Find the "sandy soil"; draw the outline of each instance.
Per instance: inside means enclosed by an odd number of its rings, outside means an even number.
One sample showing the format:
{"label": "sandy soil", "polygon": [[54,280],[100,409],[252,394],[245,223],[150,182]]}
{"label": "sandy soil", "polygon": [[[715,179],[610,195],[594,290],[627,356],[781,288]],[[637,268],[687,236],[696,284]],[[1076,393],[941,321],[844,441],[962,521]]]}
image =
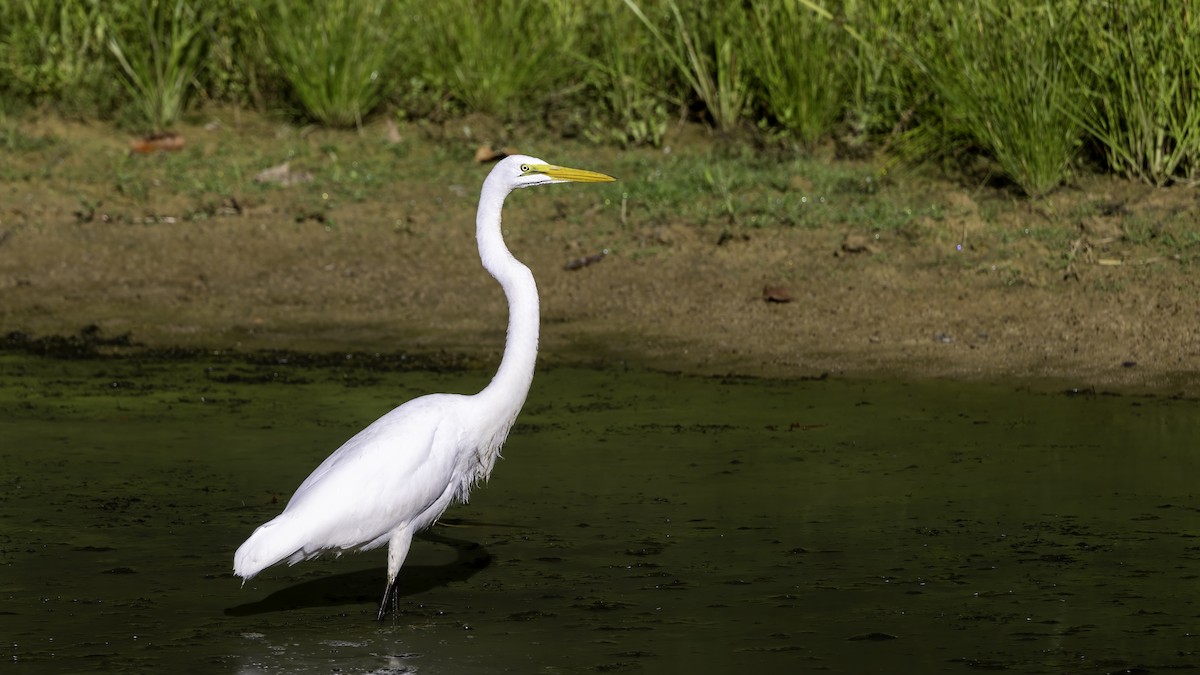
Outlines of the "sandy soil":
{"label": "sandy soil", "polygon": [[[618,227],[612,211],[588,207],[587,197],[531,191],[510,200],[505,221],[510,248],[535,271],[543,296],[542,363],[625,364],[700,373],[802,377],[828,375],[1021,379],[1052,386],[1199,395],[1200,386],[1200,283],[1196,273],[1200,203],[1194,188],[1156,189],[1116,179],[1096,177],[1036,204],[1017,199],[1002,189],[974,190],[923,180],[890,188],[920,190],[943,206],[943,217],[877,237],[858,228],[759,228],[723,238],[720,231],[681,222],[630,222]],[[35,336],[74,334],[92,324],[109,336],[127,333],[140,345],[208,348],[401,351],[464,356],[483,365],[494,363],[502,347],[506,311],[501,291],[478,265],[472,235],[477,169],[471,166],[461,186],[397,179],[391,202],[348,202],[336,210],[337,225],[296,215],[296,194],[288,189],[250,193],[232,201],[216,199],[204,220],[168,221],[197,198],[170,194],[128,200],[105,194],[108,176],[82,186],[77,179],[9,172],[0,183],[0,331]],[[105,136],[112,153],[125,153],[127,140],[114,132],[64,127],[55,132],[68,148],[74,136]],[[1024,236],[1034,226],[1073,232],[1063,243]],[[611,245],[615,251],[599,262],[569,271],[565,264]],[[1072,219],[1073,205],[1099,202],[1114,205],[1092,215]]]}

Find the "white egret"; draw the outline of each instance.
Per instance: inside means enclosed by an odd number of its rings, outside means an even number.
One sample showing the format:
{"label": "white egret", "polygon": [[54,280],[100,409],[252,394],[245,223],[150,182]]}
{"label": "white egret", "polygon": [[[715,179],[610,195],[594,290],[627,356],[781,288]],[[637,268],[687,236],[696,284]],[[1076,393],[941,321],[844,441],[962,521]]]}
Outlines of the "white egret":
{"label": "white egret", "polygon": [[473,485],[488,478],[498,454],[526,398],[534,373],[539,331],[539,299],[533,273],[512,255],[502,238],[501,213],[506,196],[517,188],[568,182],[612,182],[614,177],[594,172],[551,165],[534,157],[514,155],[500,161],[483,182],[477,214],[477,243],[483,267],[499,282],[510,306],[506,345],[499,369],[487,387],[475,395],[433,394],[414,399],[392,410],[351,438],[317,467],[299,487],[281,514],[257,528],[235,553],[234,572],[246,581],[271,565],[285,561],[291,564],[314,558],[326,551],[369,550],[388,543],[387,584],[378,617],[382,617],[415,533],[434,523],[453,501],[465,502]]}

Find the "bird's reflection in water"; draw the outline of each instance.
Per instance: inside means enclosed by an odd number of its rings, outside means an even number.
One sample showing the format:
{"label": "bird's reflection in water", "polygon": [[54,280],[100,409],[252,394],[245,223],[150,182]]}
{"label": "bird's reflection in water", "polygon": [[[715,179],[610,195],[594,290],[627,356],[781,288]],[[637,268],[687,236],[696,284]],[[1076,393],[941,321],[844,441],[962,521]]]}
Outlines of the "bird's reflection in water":
{"label": "bird's reflection in water", "polygon": [[[304,581],[274,592],[260,600],[227,608],[225,614],[231,616],[242,616],[307,608],[357,604],[373,604],[377,602],[380,571],[377,567]],[[417,535],[420,539],[450,546],[457,554],[454,561],[441,565],[406,566],[397,579],[393,604],[400,597],[421,593],[453,582],[464,581],[491,564],[492,556],[483,546],[475,542],[448,537],[430,529]]]}

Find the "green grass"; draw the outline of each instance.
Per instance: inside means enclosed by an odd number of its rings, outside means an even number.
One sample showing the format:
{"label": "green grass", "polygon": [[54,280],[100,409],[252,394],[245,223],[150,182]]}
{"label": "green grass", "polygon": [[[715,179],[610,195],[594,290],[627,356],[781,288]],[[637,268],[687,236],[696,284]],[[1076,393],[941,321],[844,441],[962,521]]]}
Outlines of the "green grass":
{"label": "green grass", "polygon": [[56,141],[52,138],[44,136],[32,136],[24,132],[15,121],[9,119],[0,114],[0,148],[9,153],[30,153],[43,150],[54,145]]}
{"label": "green grass", "polygon": [[[973,222],[968,248],[957,252],[954,245],[964,240],[961,206],[941,196],[948,186],[917,177],[884,178],[868,163],[831,162],[776,148],[765,152],[726,142],[688,142],[671,153],[643,148],[619,153],[580,140],[558,142],[545,157],[608,171],[621,179],[601,193],[558,191],[555,198],[590,200],[590,208],[568,209],[587,218],[570,236],[633,258],[657,255],[687,241],[705,246],[753,241],[772,230],[791,229],[807,241],[823,242],[831,255],[846,234],[879,235],[879,254],[855,257],[874,265],[919,263],[964,271],[1005,260],[1005,249],[1032,258],[1046,270],[1096,264],[1081,253],[1067,257],[1080,233],[1079,220],[1091,217],[1112,218],[1125,236],[1104,244],[1104,255],[1137,263],[1160,257],[1165,264],[1191,264],[1200,258],[1200,228],[1195,223],[1195,210],[1178,206],[1189,191],[1178,187],[1163,205],[1133,205],[1127,214],[1114,213],[1109,201],[1098,202],[1094,188],[1072,200],[1069,193],[1056,199],[1061,214],[1046,218],[1044,203],[1028,205],[1001,190],[981,189],[976,197],[982,223]],[[184,223],[228,216],[230,198],[247,208],[246,224],[258,224],[263,203],[278,204],[286,223],[350,231],[366,222],[379,227],[381,209],[386,227],[421,232],[443,212],[428,203],[451,194],[447,186],[462,185],[454,223],[467,221],[475,184],[488,171],[438,143],[416,141],[414,149],[391,151],[379,139],[379,124],[360,132],[310,128],[302,132],[256,115],[243,130],[206,132],[194,121],[181,131],[204,138],[179,152],[154,156],[131,155],[112,145],[111,133],[76,124],[49,138],[14,129],[12,155],[4,171],[12,180],[45,182],[52,190],[80,197],[77,210],[127,223],[168,226],[146,218],[169,215]],[[255,173],[286,160],[313,175],[312,182],[286,187],[253,183]],[[573,215],[566,222],[571,228],[585,220]],[[411,211],[424,212],[416,221],[405,220]],[[408,125],[401,133],[414,133],[418,125]]]}
{"label": "green grass", "polygon": [[664,58],[674,66],[678,77],[684,81],[703,105],[708,117],[717,128],[728,131],[738,127],[744,120],[751,93],[749,72],[744,54],[752,35],[748,18],[742,7],[734,3],[709,2],[678,3],[673,0],[666,0],[649,11],[637,0],[625,0],[625,4],[637,17],[651,36]]}
{"label": "green grass", "polygon": [[386,0],[334,0],[312,3],[275,0],[269,7],[269,42],[271,50],[296,97],[310,118],[329,126],[342,127],[361,126],[363,120],[382,100],[391,64],[399,55],[399,47],[389,27],[396,18]]}
{"label": "green grass", "polygon": [[443,0],[332,0],[322,3],[275,0],[0,0],[0,112],[31,108],[102,118],[137,118],[140,124],[162,129],[199,102],[219,101],[274,111],[300,108],[304,116],[325,126],[357,127],[377,111],[436,122],[471,112],[495,116],[506,130],[537,127],[558,138],[581,136],[596,144],[661,146],[673,120],[700,121],[732,138],[809,153],[831,144],[841,153],[893,162],[898,158],[935,157],[954,170],[977,164],[980,156],[1027,195],[1038,198],[1071,181],[1095,147],[1105,169],[1156,185],[1200,182],[1200,89],[1194,84],[1200,68],[1200,0],[1164,4],[1156,0],[932,0],[750,0],[737,4],[718,0]]}
{"label": "green grass", "polygon": [[153,131],[161,131],[175,122],[183,111],[204,61],[207,45],[209,15],[203,10],[196,9],[183,0],[142,0],[139,19],[131,33],[113,35],[107,39],[108,48],[119,65],[125,87],[139,114],[140,121],[150,125]]}
{"label": "green grass", "polygon": [[1079,3],[1068,2],[1013,4],[1005,6],[976,3],[940,2],[931,9],[929,32],[913,48],[912,57],[934,93],[925,123],[938,147],[977,147],[994,159],[1000,171],[1026,194],[1037,198],[1053,190],[1067,178],[1084,132],[1074,111],[1081,95],[1067,63],[1081,45],[1075,20]]}
{"label": "green grass", "polygon": [[487,2],[452,0],[431,3],[411,0],[402,0],[403,12],[412,22],[405,31],[409,45],[401,56],[409,63],[411,73],[457,103],[462,111],[489,113],[505,119],[536,120],[545,117],[547,108],[559,104],[578,83],[582,67],[575,53],[584,26],[585,4],[559,1],[494,0]]}
{"label": "green grass", "polygon": [[656,225],[684,224],[700,232],[711,228],[745,230],[782,227],[817,228],[839,223],[858,228],[885,230],[900,228],[916,216],[913,206],[896,202],[884,191],[877,188],[879,179],[872,169],[848,167],[797,156],[787,160],[767,159],[750,152],[733,154],[714,149],[701,153],[675,156],[650,162],[645,156],[615,165],[611,170],[621,177],[620,187],[627,198],[629,211],[638,219]]}
{"label": "green grass", "polygon": [[1200,0],[1183,0],[1165,5],[1150,0],[1104,3],[1091,19],[1088,46],[1074,68],[1089,91],[1080,121],[1102,148],[1111,169],[1159,186],[1178,181],[1195,184],[1200,181],[1200,91],[1197,87],[1197,75],[1200,71]]}
{"label": "green grass", "polygon": [[757,86],[757,96],[761,102],[763,127],[776,127],[810,147],[831,135],[836,125],[846,114],[845,101],[850,91],[853,41],[846,31],[801,4],[792,2],[755,3],[750,13],[751,30],[755,38],[746,42],[747,61]]}
{"label": "green grass", "polygon": [[71,0],[0,0],[0,96],[6,109],[19,103],[35,106],[51,103],[65,114],[111,110],[119,94],[119,88],[114,86],[106,40],[116,18],[98,3],[88,3]]}
{"label": "green grass", "polygon": [[640,145],[659,146],[667,132],[670,108],[678,108],[681,100],[680,93],[663,87],[663,82],[670,82],[670,67],[657,51],[652,35],[645,31],[636,15],[625,10],[624,0],[598,0],[588,20],[596,30],[583,35],[581,59],[584,66],[587,100],[593,103],[584,106],[585,136],[594,143],[613,143],[626,147]]}

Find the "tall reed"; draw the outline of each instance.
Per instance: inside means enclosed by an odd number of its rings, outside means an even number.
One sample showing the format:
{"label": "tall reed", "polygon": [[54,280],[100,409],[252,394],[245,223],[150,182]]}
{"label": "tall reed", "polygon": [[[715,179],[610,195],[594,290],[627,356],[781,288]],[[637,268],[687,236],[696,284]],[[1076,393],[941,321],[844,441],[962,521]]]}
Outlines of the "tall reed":
{"label": "tall reed", "polygon": [[206,0],[206,9],[216,18],[209,31],[208,67],[200,74],[200,84],[204,98],[245,106],[268,107],[267,96],[277,96],[288,87],[268,44],[269,25],[266,18],[266,4],[260,1],[250,2],[243,0]]}
{"label": "tall reed", "polygon": [[268,15],[270,47],[294,94],[312,119],[332,126],[349,127],[361,124],[364,117],[381,101],[390,66],[399,49],[392,35],[390,24],[394,19],[388,0],[327,0],[320,2],[292,2],[288,0],[275,0]]}
{"label": "tall reed", "polygon": [[35,104],[51,103],[68,113],[86,111],[94,116],[98,108],[107,112],[120,95],[108,60],[107,39],[118,19],[98,0],[0,0],[0,93]]}
{"label": "tall reed", "polygon": [[587,109],[585,135],[594,142],[615,143],[622,145],[660,145],[667,130],[670,110],[679,108],[682,93],[671,75],[670,68],[634,15],[625,9],[623,0],[603,0],[594,3],[588,20],[595,30],[584,35],[581,57],[586,87],[580,106]]}
{"label": "tall reed", "polygon": [[108,46],[125,76],[123,82],[135,109],[139,111],[143,121],[150,124],[155,131],[159,131],[175,122],[182,111],[195,84],[195,79],[204,62],[208,14],[195,9],[184,0],[141,0],[141,23],[137,31],[109,37]]}
{"label": "tall reed", "polygon": [[763,133],[787,135],[808,146],[833,138],[858,154],[882,149],[966,160],[981,152],[1028,195],[1043,195],[1068,178],[1081,147],[1099,148],[1110,170],[1156,184],[1200,181],[1200,0],[830,0],[437,0],[326,0],[214,0],[201,8],[196,0],[0,0],[0,91],[6,100],[109,113],[122,88],[129,105],[153,128],[169,125],[194,95],[270,108],[299,103],[316,122],[339,126],[357,125],[386,99],[416,114],[486,112],[506,122],[530,122],[620,145],[661,142],[671,116],[703,120],[724,131],[757,123]]}
{"label": "tall reed", "polygon": [[765,121],[793,135],[802,143],[810,146],[831,134],[834,125],[843,117],[851,81],[850,36],[837,24],[796,0],[783,0],[779,2],[756,2],[750,10],[752,38],[745,41],[750,69],[757,84],[756,94],[767,117]]}
{"label": "tall reed", "polygon": [[1037,3],[961,2],[944,0],[931,6],[930,25],[913,54],[936,96],[935,106],[927,109],[940,132],[947,137],[960,137],[994,157],[1001,170],[1030,196],[1041,196],[1062,183],[1078,150],[1083,130],[1074,111],[1081,95],[1068,65],[1077,46],[1079,32],[1074,22],[1078,3],[1070,1]]}
{"label": "tall reed", "polygon": [[624,0],[626,4],[651,34],[662,53],[675,67],[678,73],[689,85],[716,127],[723,130],[732,130],[744,121],[751,94],[750,79],[745,56],[746,42],[752,36],[745,11],[739,4],[716,1],[685,3],[683,8],[674,0],[664,0],[665,11],[648,14],[637,0]]}
{"label": "tall reed", "polygon": [[891,145],[929,97],[928,87],[907,55],[926,27],[928,10],[925,5],[904,0],[843,0],[838,15],[830,17],[851,36],[849,60],[853,63],[846,105],[846,127],[842,131],[842,139],[848,149],[858,152],[868,151],[874,139],[882,139],[879,145]]}
{"label": "tall reed", "polygon": [[1113,0],[1088,5],[1094,14],[1089,21],[1090,44],[1081,53],[1077,69],[1090,92],[1081,118],[1089,133],[1098,141],[1112,170],[1158,185],[1179,181],[1194,183],[1200,181],[1200,0],[1161,3],[1153,0]]}
{"label": "tall reed", "polygon": [[509,119],[539,117],[547,104],[561,100],[567,91],[578,86],[581,65],[574,55],[586,7],[581,3],[557,1],[495,0],[480,2],[469,0],[446,0],[430,2],[406,0],[403,4],[417,20],[412,33],[413,48],[404,55],[419,64],[420,75],[470,111],[494,114]]}

